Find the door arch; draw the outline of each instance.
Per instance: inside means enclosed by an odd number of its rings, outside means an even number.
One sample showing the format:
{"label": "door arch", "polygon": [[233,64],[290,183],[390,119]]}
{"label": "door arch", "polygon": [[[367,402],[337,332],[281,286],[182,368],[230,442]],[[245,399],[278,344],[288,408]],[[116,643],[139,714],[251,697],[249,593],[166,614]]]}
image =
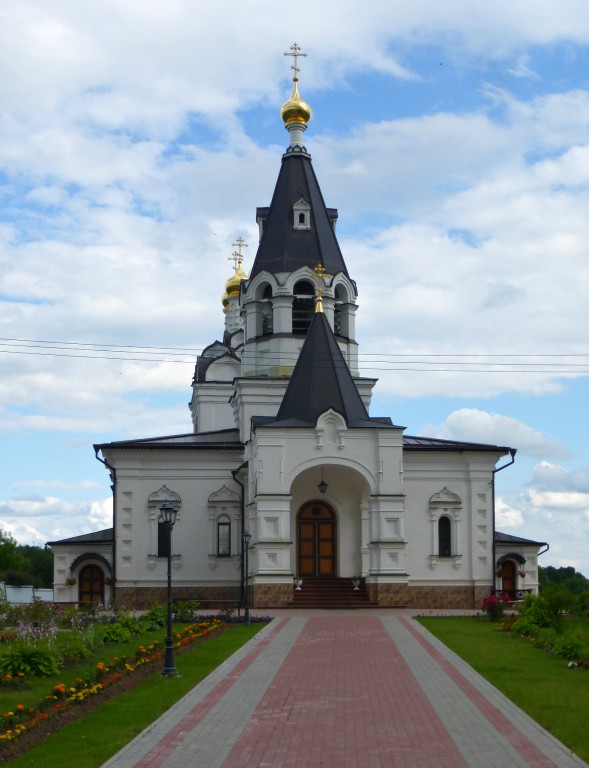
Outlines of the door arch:
{"label": "door arch", "polygon": [[324,577],[336,575],[336,552],[337,530],[335,514],[329,505],[321,501],[313,501],[306,504],[299,512],[297,524],[297,554],[298,576],[302,578],[315,576]]}

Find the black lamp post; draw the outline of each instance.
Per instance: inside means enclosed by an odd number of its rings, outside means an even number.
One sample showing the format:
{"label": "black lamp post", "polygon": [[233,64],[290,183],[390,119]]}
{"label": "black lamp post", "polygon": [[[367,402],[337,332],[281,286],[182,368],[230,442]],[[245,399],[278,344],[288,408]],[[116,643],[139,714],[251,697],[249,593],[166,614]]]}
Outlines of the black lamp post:
{"label": "black lamp post", "polygon": [[174,661],[174,651],[172,631],[172,548],[171,544],[172,536],[172,530],[176,521],[177,509],[166,501],[160,508],[160,514],[157,521],[166,526],[167,530],[167,634],[165,648],[164,667],[162,675],[166,677],[171,676],[177,676]]}
{"label": "black lamp post", "polygon": [[245,596],[244,597],[244,623],[249,626],[250,623],[249,598],[249,548],[252,536],[249,531],[245,530],[242,534],[244,565]]}

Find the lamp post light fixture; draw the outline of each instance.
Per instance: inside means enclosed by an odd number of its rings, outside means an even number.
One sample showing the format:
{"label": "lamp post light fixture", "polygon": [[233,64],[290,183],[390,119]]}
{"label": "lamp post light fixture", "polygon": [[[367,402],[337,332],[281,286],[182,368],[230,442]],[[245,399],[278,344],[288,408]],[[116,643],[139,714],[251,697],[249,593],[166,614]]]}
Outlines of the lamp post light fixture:
{"label": "lamp post light fixture", "polygon": [[320,483],[317,484],[317,488],[319,489],[320,493],[325,494],[327,490],[328,486],[328,484],[324,481],[323,470],[323,466],[321,469],[321,479]]}
{"label": "lamp post light fixture", "polygon": [[172,530],[176,521],[177,509],[166,500],[160,508],[160,513],[157,521],[165,525],[167,529],[167,633],[165,646],[164,667],[162,674],[165,677],[178,676],[175,666],[174,659],[174,650],[172,630]]}
{"label": "lamp post light fixture", "polygon": [[249,588],[249,548],[252,536],[250,532],[245,529],[242,534],[243,551],[244,561],[244,581],[245,585],[244,596],[244,623],[249,626],[250,623]]}

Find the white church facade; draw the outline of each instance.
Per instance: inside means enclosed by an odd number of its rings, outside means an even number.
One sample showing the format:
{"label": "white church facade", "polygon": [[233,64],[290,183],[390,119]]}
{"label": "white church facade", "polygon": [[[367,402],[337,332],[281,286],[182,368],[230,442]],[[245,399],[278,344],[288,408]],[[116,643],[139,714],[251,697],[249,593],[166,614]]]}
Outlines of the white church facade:
{"label": "white church facade", "polygon": [[[115,600],[140,609],[165,598],[168,554],[165,526],[159,521],[160,509],[166,501],[177,510],[171,549],[174,600],[195,599],[210,607],[232,607],[245,601],[255,608],[295,606],[337,607],[386,606],[479,608],[484,596],[497,589],[518,597],[524,590],[538,591],[538,558],[544,543],[498,533],[495,529],[494,498],[495,474],[513,463],[515,451],[509,447],[411,436],[389,418],[369,415],[374,379],[360,377],[355,326],[358,287],[349,274],[336,237],[337,210],[326,207],[303,137],[312,111],[299,95],[296,68],[293,93],[280,112],[290,137],[270,206],[256,209],[261,238],[249,277],[241,269],[241,240],[237,244],[235,275],[227,281],[223,304],[225,323],[222,341],[211,343],[198,358],[192,385],[192,430],[185,434],[96,444],[95,453],[110,474],[114,501],[113,528],[52,543],[56,601]],[[244,531],[252,536],[244,557]]]}

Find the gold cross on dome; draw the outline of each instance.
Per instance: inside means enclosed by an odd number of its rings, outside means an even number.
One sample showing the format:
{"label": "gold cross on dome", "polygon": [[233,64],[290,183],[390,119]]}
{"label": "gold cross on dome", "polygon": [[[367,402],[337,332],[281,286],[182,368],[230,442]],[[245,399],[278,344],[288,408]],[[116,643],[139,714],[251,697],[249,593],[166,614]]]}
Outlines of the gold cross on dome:
{"label": "gold cross on dome", "polygon": [[328,273],[326,272],[324,266],[319,262],[309,274],[310,277],[314,279],[316,291],[316,312],[323,312],[323,305],[322,300],[324,288],[324,279],[333,277]]}
{"label": "gold cross on dome", "polygon": [[290,66],[294,73],[294,77],[297,78],[300,70],[298,66],[298,57],[307,57],[307,54],[301,52],[301,48],[296,42],[290,46],[290,52],[285,52],[283,56],[290,56],[294,58],[294,64]]}
{"label": "gold cross on dome", "polygon": [[234,269],[236,274],[241,267],[243,260],[242,247],[248,247],[248,245],[240,235],[232,245],[232,247],[239,249],[236,253],[235,250],[229,258],[227,259],[234,262]]}

